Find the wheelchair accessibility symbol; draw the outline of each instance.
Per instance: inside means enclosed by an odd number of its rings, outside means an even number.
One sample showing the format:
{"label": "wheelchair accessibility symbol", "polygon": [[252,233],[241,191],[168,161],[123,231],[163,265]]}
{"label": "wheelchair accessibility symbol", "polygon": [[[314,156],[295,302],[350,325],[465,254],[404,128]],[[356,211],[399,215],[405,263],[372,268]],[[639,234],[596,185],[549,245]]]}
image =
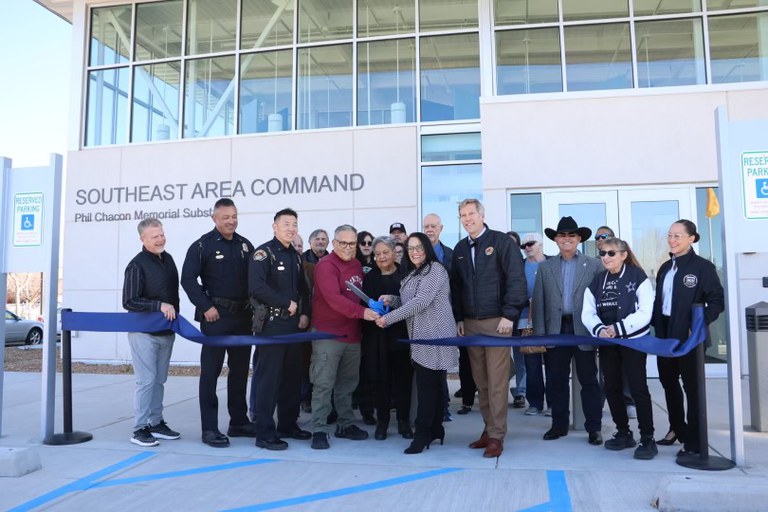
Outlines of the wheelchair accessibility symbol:
{"label": "wheelchair accessibility symbol", "polygon": [[21,231],[29,231],[34,230],[35,226],[35,216],[30,214],[26,215],[21,215]]}
{"label": "wheelchair accessibility symbol", "polygon": [[768,179],[756,179],[756,197],[761,199],[768,198]]}

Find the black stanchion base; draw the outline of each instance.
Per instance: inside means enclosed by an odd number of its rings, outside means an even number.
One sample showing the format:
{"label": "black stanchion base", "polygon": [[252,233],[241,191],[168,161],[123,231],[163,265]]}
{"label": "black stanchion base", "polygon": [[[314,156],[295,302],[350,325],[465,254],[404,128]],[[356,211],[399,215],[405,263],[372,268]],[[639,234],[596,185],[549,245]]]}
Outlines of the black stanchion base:
{"label": "black stanchion base", "polygon": [[685,454],[676,457],[676,463],[681,466],[693,469],[713,471],[719,471],[731,469],[735,467],[735,462],[729,459],[723,457],[717,456],[693,454]]}
{"label": "black stanchion base", "polygon": [[78,431],[74,431],[74,432],[54,434],[44,440],[44,444],[49,445],[69,445],[87,442],[93,439],[93,435],[91,433]]}

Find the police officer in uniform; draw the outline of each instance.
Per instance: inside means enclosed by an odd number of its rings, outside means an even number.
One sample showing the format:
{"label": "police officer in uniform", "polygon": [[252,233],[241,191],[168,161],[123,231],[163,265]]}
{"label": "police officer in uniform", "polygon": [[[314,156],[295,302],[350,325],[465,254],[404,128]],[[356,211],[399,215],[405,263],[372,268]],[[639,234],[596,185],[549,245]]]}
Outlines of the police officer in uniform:
{"label": "police officer in uniform", "polygon": [[[309,305],[309,290],[304,275],[301,257],[293,247],[292,242],[298,232],[297,214],[294,210],[287,208],[275,213],[273,227],[274,235],[273,239],[259,246],[250,259],[248,277],[248,291],[257,311],[261,308],[266,311],[262,325],[258,314],[254,315],[259,325],[254,327],[256,334],[261,327],[261,335],[270,336],[297,333],[309,326],[309,318],[306,309]],[[289,444],[280,438],[311,439],[311,433],[300,429],[297,424],[301,394],[301,374],[303,363],[303,345],[296,343],[257,345],[258,356],[254,355],[254,375],[252,384],[255,388],[255,407],[253,411],[254,424],[256,428],[256,446],[271,450],[284,450]],[[277,405],[278,421],[276,426],[273,417]]]}
{"label": "police officer in uniform", "polygon": [[[248,263],[253,253],[253,244],[235,232],[238,224],[236,207],[232,199],[222,198],[215,203],[212,217],[215,228],[193,243],[188,250],[182,270],[181,285],[196,308],[195,319],[200,322],[202,332],[207,335],[250,335],[252,313],[248,301],[247,279]],[[255,430],[247,416],[246,392],[251,346],[215,347],[202,345],[200,359],[201,373],[199,383],[199,398],[202,428],[202,442],[214,447],[229,447],[229,439],[218,430],[218,399],[216,393],[217,381],[222,369],[225,353],[228,357],[227,402],[230,419],[227,435],[231,437],[255,437]]]}

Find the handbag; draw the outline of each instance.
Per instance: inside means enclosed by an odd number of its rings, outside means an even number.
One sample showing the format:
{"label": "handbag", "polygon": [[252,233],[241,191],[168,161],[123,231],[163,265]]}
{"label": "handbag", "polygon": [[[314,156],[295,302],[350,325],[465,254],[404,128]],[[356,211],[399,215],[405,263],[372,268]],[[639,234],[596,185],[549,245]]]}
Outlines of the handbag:
{"label": "handbag", "polygon": [[[545,346],[520,346],[520,353],[525,355],[545,353],[547,350]],[[532,327],[527,327],[520,330],[520,336],[525,337],[534,336],[534,330]],[[532,303],[529,303],[528,321],[528,325],[530,326],[532,322]]]}

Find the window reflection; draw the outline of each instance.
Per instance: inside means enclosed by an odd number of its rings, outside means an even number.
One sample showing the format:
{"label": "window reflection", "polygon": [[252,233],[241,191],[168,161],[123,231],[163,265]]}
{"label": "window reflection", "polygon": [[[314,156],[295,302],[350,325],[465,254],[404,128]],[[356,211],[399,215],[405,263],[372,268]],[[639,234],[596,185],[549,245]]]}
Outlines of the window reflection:
{"label": "window reflection", "polygon": [[352,38],[353,31],[353,0],[299,0],[299,43],[306,43],[346,39]]}
{"label": "window reflection", "polygon": [[182,23],[183,5],[181,0],[152,3],[141,3],[136,5],[136,37],[135,60],[150,60],[177,57],[181,56],[182,34]]}
{"label": "window reflection", "polygon": [[768,13],[746,15],[709,17],[709,33],[711,60],[712,78],[712,83],[727,83],[764,80],[768,79],[768,46],[765,42],[768,31]]}
{"label": "window reflection", "polygon": [[411,122],[415,120],[416,105],[415,84],[415,42],[413,38],[362,43],[358,47],[358,125],[367,125]]}
{"label": "window reflection", "polygon": [[628,8],[628,0],[562,0],[563,18],[565,21],[627,17],[629,13]]}
{"label": "window reflection", "polygon": [[358,37],[365,37],[381,35],[392,35],[415,32],[415,5],[414,0],[358,0]]}
{"label": "window reflection", "polygon": [[290,130],[292,121],[291,81],[292,71],[292,50],[243,55],[241,59],[240,80],[240,133],[258,133]]}
{"label": "window reflection", "polygon": [[494,17],[496,25],[513,25],[539,23],[558,22],[558,0],[494,0]]}
{"label": "window reflection", "polygon": [[421,121],[435,121],[479,118],[480,77],[478,35],[473,33],[447,36],[423,37],[420,44],[421,80]]}
{"label": "window reflection", "polygon": [[208,54],[234,50],[236,45],[236,24],[237,0],[188,0],[187,41],[187,55],[194,55]]}
{"label": "window reflection", "polygon": [[523,94],[562,91],[562,75],[559,30],[555,27],[533,30],[517,30],[498,32],[496,48],[497,54],[498,94]]}
{"label": "window reflection", "polygon": [[421,158],[422,162],[427,162],[457,160],[480,160],[482,156],[481,151],[481,140],[480,133],[460,133],[456,134],[425,135],[421,137]]}
{"label": "window reflection", "polygon": [[632,87],[632,71],[629,26],[628,22],[598,25],[570,26],[565,28],[567,86],[569,91],[620,89]]}
{"label": "window reflection", "polygon": [[130,55],[131,17],[132,19],[131,6],[119,6],[107,8],[99,8],[91,10],[91,33],[89,66],[96,66],[125,63],[129,61]]}
{"label": "window reflection", "polygon": [[511,230],[518,232],[522,237],[527,233],[537,233],[542,236],[544,235],[542,223],[542,199],[540,193],[532,193],[530,194],[512,194],[510,197]]}
{"label": "window reflection", "polygon": [[241,49],[246,50],[283,45],[290,45],[293,41],[293,12],[294,0],[277,0],[273,1],[257,0],[242,0]]}
{"label": "window reflection", "polygon": [[420,31],[425,31],[442,30],[462,28],[472,28],[478,26],[478,4],[477,0],[451,0],[449,4],[444,0],[419,0]]}
{"label": "window reflection", "polygon": [[460,224],[458,213],[458,206],[461,201],[467,198],[476,198],[482,200],[482,176],[480,164],[466,164],[462,165],[430,166],[422,166],[422,210],[425,214],[430,213],[437,213],[441,218],[444,228],[440,238],[448,247],[452,247],[466,234]]}
{"label": "window reflection", "polygon": [[184,138],[204,137],[234,134],[234,90],[235,58],[234,56],[191,60],[187,62],[185,81],[184,128]]}
{"label": "window reflection", "polygon": [[180,78],[180,62],[175,62],[168,64],[158,64],[135,67],[133,85],[133,106],[131,122],[131,142],[141,142],[174,139],[178,137],[179,88]]}
{"label": "window reflection", "polygon": [[636,32],[638,81],[640,87],[652,87],[701,84],[705,83],[705,73],[702,31],[700,18],[690,20],[677,20],[642,22],[636,23]]}
{"label": "window reflection", "polygon": [[352,87],[352,44],[306,48],[299,51],[297,118],[299,129],[313,129],[352,126]]}
{"label": "window reflection", "polygon": [[127,67],[89,72],[88,78],[88,100],[86,118],[85,146],[93,146],[112,144],[126,144],[127,138],[129,72]]}
{"label": "window reflection", "polygon": [[658,15],[691,12],[697,12],[701,10],[701,4],[700,0],[633,0],[634,12],[635,16]]}

